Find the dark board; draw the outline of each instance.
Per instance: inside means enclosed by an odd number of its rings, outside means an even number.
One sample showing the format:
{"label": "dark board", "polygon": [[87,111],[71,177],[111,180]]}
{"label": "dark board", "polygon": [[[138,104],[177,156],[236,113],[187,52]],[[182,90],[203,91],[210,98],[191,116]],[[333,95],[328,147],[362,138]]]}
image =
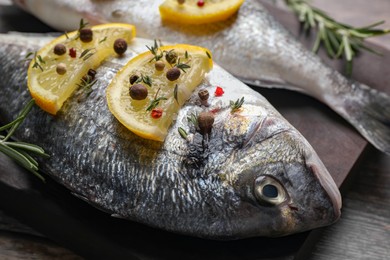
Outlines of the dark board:
{"label": "dark board", "polygon": [[[88,258],[165,259],[252,259],[275,258],[287,259],[299,252],[303,251],[310,241],[309,237],[315,236],[316,232],[309,232],[276,239],[258,238],[229,242],[217,242],[176,235],[119,219],[115,219],[72,196],[66,189],[49,179],[47,184],[43,184],[15,165],[4,156],[0,156],[0,209],[37,230],[41,233],[82,256]],[[317,151],[339,186],[343,184],[361,155],[367,143],[356,131],[330,109],[309,97],[283,90],[259,90],[291,123],[301,131]],[[354,74],[355,78],[376,88],[384,88],[390,77],[384,73],[390,60],[390,51],[383,50],[384,56],[362,55],[355,65]],[[12,30],[42,32],[51,30],[30,16],[11,7],[1,7],[0,12],[0,32]],[[272,12],[295,33],[299,27],[292,15],[270,7]],[[337,68],[342,68],[341,64],[328,61]],[[374,64],[367,68],[364,64]]]}

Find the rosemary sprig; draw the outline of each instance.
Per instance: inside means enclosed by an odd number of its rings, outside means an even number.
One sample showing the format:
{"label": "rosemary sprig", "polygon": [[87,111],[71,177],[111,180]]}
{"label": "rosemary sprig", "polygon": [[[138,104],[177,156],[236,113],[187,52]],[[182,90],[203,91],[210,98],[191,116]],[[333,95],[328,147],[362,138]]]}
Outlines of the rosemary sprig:
{"label": "rosemary sprig", "polygon": [[92,87],[96,84],[97,80],[89,76],[87,76],[82,78],[80,83],[77,84],[78,87],[83,88],[86,94],[88,95],[92,93]]}
{"label": "rosemary sprig", "polygon": [[240,109],[242,106],[245,100],[243,96],[241,99],[237,99],[234,103],[234,101],[230,101],[231,113],[233,113]]}
{"label": "rosemary sprig", "polygon": [[38,68],[43,72],[44,70],[41,64],[45,64],[45,62],[41,56],[36,54],[38,53],[36,52],[30,52],[25,56],[25,60],[27,61],[34,62],[33,67],[34,68]]}
{"label": "rosemary sprig", "polygon": [[[81,58],[85,61],[95,54],[96,52],[96,49],[94,48],[88,48],[86,49],[81,53],[79,58],[81,59]],[[95,52],[91,52],[91,51],[95,51]]]}
{"label": "rosemary sprig", "polygon": [[180,59],[179,57],[177,64],[174,66],[176,67],[183,71],[185,73],[186,73],[185,69],[188,69],[192,67],[190,66],[189,65],[185,63],[181,63],[180,60]]}
{"label": "rosemary sprig", "polygon": [[368,47],[363,43],[366,38],[383,35],[389,33],[390,31],[374,28],[384,23],[384,20],[364,27],[353,27],[349,25],[341,23],[335,20],[322,11],[308,4],[306,0],[285,0],[285,2],[297,15],[300,21],[303,25],[304,30],[308,31],[313,28],[317,28],[318,31],[315,42],[313,46],[313,52],[317,52],[321,44],[325,46],[328,56],[332,58],[339,58],[344,57],[347,63],[346,74],[351,76],[353,58],[362,50],[366,50],[378,54],[378,52]]}
{"label": "rosemary sprig", "polygon": [[163,53],[161,50],[159,53],[159,46],[156,39],[154,41],[154,46],[147,46],[146,44],[147,49],[155,56],[148,62],[150,62],[154,60],[158,61],[159,60],[163,57]]}
{"label": "rosemary sprig", "polygon": [[150,88],[152,85],[152,79],[151,77],[147,75],[145,77],[142,73],[141,75],[135,82],[135,83],[139,83],[142,82],[149,86]]}
{"label": "rosemary sprig", "polygon": [[43,181],[45,181],[44,177],[38,173],[38,163],[30,154],[38,155],[45,157],[49,157],[42,148],[36,145],[23,142],[13,141],[9,140],[10,138],[26,117],[35,103],[35,102],[32,98],[26,105],[20,113],[15,120],[1,127],[0,126],[0,131],[7,131],[6,136],[0,136],[0,151],[8,156],[17,162],[17,163],[31,172],[36,176]]}

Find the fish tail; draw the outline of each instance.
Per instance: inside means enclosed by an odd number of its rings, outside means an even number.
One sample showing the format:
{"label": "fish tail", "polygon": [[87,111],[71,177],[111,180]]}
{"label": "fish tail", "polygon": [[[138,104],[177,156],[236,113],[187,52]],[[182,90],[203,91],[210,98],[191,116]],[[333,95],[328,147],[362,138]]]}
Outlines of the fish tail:
{"label": "fish tail", "polygon": [[342,109],[341,114],[374,146],[378,149],[387,154],[390,154],[390,96],[385,93],[378,91],[360,83],[354,82],[352,86],[353,93],[345,95],[342,104]]}

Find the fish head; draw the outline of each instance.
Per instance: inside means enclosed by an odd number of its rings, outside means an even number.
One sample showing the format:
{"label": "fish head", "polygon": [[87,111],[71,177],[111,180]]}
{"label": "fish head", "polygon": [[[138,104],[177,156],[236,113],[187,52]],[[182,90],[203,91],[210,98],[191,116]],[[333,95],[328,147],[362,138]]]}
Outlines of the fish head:
{"label": "fish head", "polygon": [[223,170],[224,178],[230,185],[239,198],[236,207],[236,215],[232,217],[236,233],[239,237],[258,236],[281,236],[304,231],[328,225],[334,222],[340,217],[341,197],[338,189],[331,176],[312,147],[301,134],[281,117],[269,115],[261,118],[257,112],[250,113],[257,108],[246,109],[240,113],[230,114],[224,117],[223,135],[229,137],[232,143],[236,144],[234,155],[230,155],[228,166]]}

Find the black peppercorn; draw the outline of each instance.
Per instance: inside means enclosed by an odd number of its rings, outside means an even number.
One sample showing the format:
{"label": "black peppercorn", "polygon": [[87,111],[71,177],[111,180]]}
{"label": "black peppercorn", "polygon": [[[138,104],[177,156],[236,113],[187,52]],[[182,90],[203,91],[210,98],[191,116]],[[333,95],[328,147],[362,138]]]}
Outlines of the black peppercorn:
{"label": "black peppercorn", "polygon": [[59,55],[59,56],[65,54],[67,51],[65,45],[61,44],[56,44],[54,48],[54,54]]}
{"label": "black peppercorn", "polygon": [[165,56],[165,60],[166,59],[168,63],[172,64],[176,63],[177,57],[178,57],[177,53],[173,50],[171,50],[167,52]]}
{"label": "black peppercorn", "polygon": [[84,42],[91,42],[93,38],[93,34],[92,30],[88,28],[84,28],[79,31],[79,36],[81,41]]}
{"label": "black peppercorn", "polygon": [[87,75],[91,76],[93,80],[95,77],[97,72],[95,70],[91,69],[89,69]]}
{"label": "black peppercorn", "polygon": [[131,86],[129,90],[130,95],[132,99],[137,100],[142,100],[146,98],[148,94],[148,90],[147,89],[144,85],[140,84],[136,84],[132,86]]}
{"label": "black peppercorn", "polygon": [[132,74],[134,75],[130,76],[129,81],[132,86],[139,78],[140,77],[136,74]]}
{"label": "black peppercorn", "polygon": [[171,81],[173,81],[177,80],[180,76],[181,72],[179,71],[181,70],[176,67],[172,67],[174,68],[169,69],[166,74],[167,79]]}
{"label": "black peppercorn", "polygon": [[117,54],[121,55],[125,53],[127,49],[127,44],[125,40],[121,38],[119,38],[115,40],[114,45],[114,50]]}

